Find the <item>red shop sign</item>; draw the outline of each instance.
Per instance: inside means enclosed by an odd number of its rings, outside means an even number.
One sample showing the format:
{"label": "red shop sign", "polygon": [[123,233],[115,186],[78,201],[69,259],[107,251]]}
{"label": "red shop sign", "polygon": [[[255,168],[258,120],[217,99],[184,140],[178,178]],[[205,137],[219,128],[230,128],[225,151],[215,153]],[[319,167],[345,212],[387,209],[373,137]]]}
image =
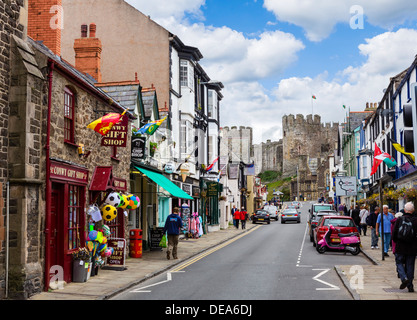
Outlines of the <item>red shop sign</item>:
{"label": "red shop sign", "polygon": [[88,182],[88,170],[60,163],[51,162],[50,169],[50,179],[57,179],[69,181],[78,183],[87,184]]}
{"label": "red shop sign", "polygon": [[123,116],[119,123],[115,124],[111,130],[104,136],[102,138],[101,142],[101,146],[108,146],[113,147],[111,146],[120,147],[126,147],[127,142],[128,120],[128,116]]}

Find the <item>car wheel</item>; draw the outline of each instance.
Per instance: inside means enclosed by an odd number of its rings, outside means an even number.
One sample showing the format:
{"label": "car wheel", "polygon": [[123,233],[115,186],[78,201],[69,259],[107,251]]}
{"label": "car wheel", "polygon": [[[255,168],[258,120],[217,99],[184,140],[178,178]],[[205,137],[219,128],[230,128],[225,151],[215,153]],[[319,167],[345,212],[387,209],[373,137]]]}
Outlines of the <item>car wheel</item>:
{"label": "car wheel", "polygon": [[284,224],[286,222],[283,220],[281,220],[281,224]]}

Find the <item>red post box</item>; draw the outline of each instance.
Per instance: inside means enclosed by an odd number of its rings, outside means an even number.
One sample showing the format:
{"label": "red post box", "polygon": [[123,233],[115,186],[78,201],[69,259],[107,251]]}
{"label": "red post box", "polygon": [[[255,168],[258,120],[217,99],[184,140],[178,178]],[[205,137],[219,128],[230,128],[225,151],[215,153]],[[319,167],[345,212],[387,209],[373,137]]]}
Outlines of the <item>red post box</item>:
{"label": "red post box", "polygon": [[141,258],[142,256],[142,230],[138,229],[134,229],[130,230],[130,254],[129,252],[130,257],[135,258]]}

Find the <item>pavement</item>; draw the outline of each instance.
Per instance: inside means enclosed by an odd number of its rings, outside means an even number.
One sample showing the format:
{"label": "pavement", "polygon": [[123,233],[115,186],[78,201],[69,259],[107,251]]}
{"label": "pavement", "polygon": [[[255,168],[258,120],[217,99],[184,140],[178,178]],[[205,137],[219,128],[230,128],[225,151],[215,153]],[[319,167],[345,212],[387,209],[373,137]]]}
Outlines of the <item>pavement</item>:
{"label": "pavement", "polygon": [[399,287],[401,282],[397,275],[394,255],[390,249],[388,253],[389,257],[382,258],[381,238],[378,242],[379,249],[371,249],[371,233],[368,227],[367,236],[361,236],[362,252],[373,264],[368,266],[342,265],[335,266],[335,269],[347,289],[355,300],[417,300],[417,292],[411,293],[406,289],[400,290]]}
{"label": "pavement", "polygon": [[[166,248],[161,251],[147,251],[143,252],[142,258],[126,258],[126,270],[122,271],[114,269],[100,269],[97,275],[82,283],[66,283],[62,289],[52,290],[35,295],[29,300],[106,300],[153,277],[165,272],[182,263],[230,240],[243,235],[258,226],[248,222],[245,230],[232,227],[208,233],[197,239],[180,240],[178,251],[179,259],[166,260]],[[371,265],[362,266],[352,265],[336,265],[335,270],[354,300],[417,300],[417,292],[409,293],[407,289],[399,290],[400,281],[397,277],[394,256],[390,250],[389,256],[382,260],[382,249],[371,249],[370,243],[371,237],[368,229],[368,235],[361,237],[363,254],[371,261]]]}

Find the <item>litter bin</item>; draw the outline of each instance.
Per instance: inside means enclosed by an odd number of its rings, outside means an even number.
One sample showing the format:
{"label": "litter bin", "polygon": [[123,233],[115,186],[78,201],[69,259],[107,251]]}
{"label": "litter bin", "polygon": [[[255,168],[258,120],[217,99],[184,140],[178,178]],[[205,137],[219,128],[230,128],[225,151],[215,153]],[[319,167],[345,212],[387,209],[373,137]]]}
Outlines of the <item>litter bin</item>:
{"label": "litter bin", "polygon": [[135,258],[141,258],[142,256],[142,230],[140,229],[133,229],[131,230],[130,231],[130,244],[129,249],[130,247],[130,254],[129,252],[130,257]]}

